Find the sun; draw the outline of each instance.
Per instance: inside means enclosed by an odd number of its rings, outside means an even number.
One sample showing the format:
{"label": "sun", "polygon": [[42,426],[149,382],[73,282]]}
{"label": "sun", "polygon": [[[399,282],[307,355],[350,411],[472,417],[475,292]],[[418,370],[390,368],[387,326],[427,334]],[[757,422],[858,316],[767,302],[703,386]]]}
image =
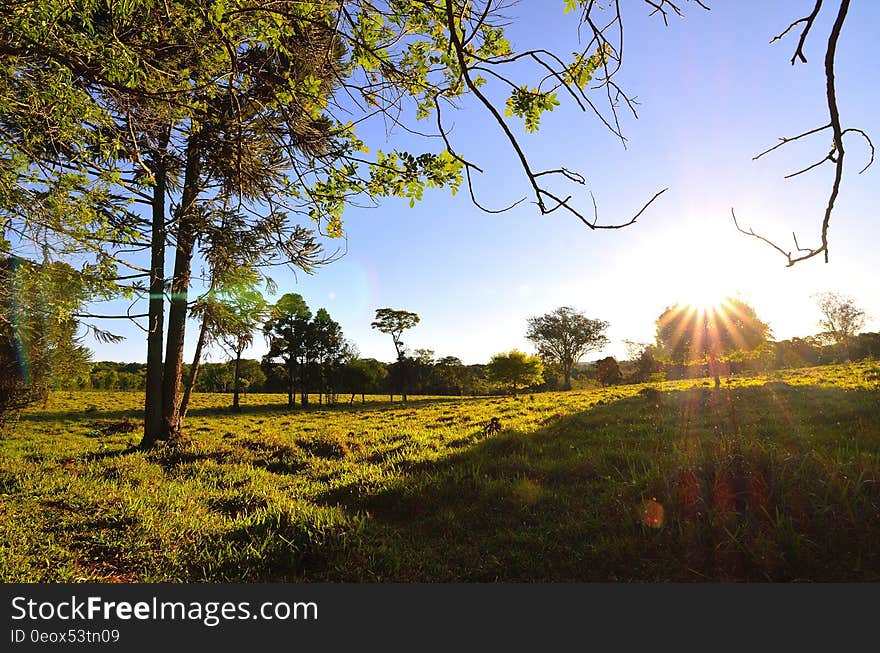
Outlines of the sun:
{"label": "sun", "polygon": [[731,293],[714,282],[710,275],[693,274],[682,280],[678,294],[678,303],[707,311],[720,308]]}

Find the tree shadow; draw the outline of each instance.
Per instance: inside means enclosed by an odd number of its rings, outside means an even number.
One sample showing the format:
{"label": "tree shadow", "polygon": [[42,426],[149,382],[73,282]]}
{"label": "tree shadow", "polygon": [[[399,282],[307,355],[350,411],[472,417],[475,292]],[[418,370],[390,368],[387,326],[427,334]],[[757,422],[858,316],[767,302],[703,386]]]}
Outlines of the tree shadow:
{"label": "tree shadow", "polygon": [[[386,580],[559,581],[880,580],[880,552],[874,544],[880,533],[875,506],[880,505],[880,395],[877,391],[770,384],[715,392],[701,388],[683,391],[650,392],[550,420],[532,433],[504,430],[434,462],[419,460],[397,464],[402,473],[396,481],[373,489],[360,482],[328,490],[316,502],[369,518],[367,528],[338,555],[352,559],[353,552],[380,547],[388,553],[369,574]],[[844,449],[859,440],[859,451]]]}
{"label": "tree shadow", "polygon": [[19,419],[23,422],[39,423],[64,422],[94,422],[98,420],[115,420],[120,421],[128,419],[133,420],[143,420],[143,409],[129,409],[103,410],[97,409],[95,410],[62,410],[54,411],[44,410],[28,412],[21,415]]}
{"label": "tree shadow", "polygon": [[[268,404],[241,404],[241,412],[232,411],[231,403],[227,406],[203,406],[190,408],[187,412],[187,417],[210,417],[227,415],[231,417],[248,416],[262,416],[306,414],[325,411],[344,413],[363,414],[448,405],[484,400],[488,397],[451,397],[412,398],[408,402],[398,401],[393,402],[372,400],[365,403],[356,402],[352,404],[341,402],[330,404],[311,403],[305,406],[298,404],[292,407],[283,402]],[[143,419],[143,408],[108,410],[90,407],[82,409],[60,410],[33,410],[22,414],[19,419],[24,422],[40,423],[65,422],[77,422],[103,420],[136,420],[141,424]]]}

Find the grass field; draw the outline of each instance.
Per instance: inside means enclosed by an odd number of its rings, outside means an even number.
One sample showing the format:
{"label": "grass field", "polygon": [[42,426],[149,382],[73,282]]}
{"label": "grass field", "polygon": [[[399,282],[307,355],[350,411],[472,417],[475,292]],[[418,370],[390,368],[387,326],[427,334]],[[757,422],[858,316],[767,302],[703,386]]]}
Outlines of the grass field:
{"label": "grass field", "polygon": [[[128,422],[139,420],[141,395],[123,393],[57,393],[45,409],[30,409],[0,439],[0,573],[3,581],[551,581],[880,580],[880,362],[792,371],[769,377],[736,379],[716,393],[705,380],[607,388],[603,390],[484,398],[413,398],[406,404],[383,400],[289,411],[280,395],[245,396],[242,415],[228,413],[226,395],[196,396],[184,441],[146,453],[132,449],[140,431],[125,432]],[[502,431],[487,434],[483,426],[496,416]]]}

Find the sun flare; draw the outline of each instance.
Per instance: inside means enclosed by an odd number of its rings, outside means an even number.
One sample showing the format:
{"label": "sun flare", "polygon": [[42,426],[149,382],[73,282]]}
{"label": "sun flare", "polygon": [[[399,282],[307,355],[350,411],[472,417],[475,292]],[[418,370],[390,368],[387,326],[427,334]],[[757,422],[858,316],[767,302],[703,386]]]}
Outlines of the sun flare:
{"label": "sun flare", "polygon": [[703,277],[694,275],[686,279],[680,286],[678,304],[685,305],[704,310],[717,309],[724,303],[725,298],[733,294],[721,287],[707,276]]}

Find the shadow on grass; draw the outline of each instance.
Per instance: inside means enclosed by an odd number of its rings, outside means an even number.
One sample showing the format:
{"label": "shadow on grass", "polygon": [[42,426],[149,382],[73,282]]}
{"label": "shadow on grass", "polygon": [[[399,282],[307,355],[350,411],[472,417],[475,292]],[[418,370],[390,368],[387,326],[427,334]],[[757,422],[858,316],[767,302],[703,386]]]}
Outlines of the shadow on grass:
{"label": "shadow on grass", "polygon": [[[194,499],[224,520],[218,529],[195,533],[172,554],[181,579],[217,581],[704,581],[880,580],[880,392],[791,385],[777,382],[716,392],[705,388],[664,392],[651,389],[579,412],[548,418],[533,432],[509,430],[487,436],[476,422],[446,445],[401,447],[369,458],[378,473],[337,476],[343,484],[319,493],[277,502],[247,475],[215,496]],[[153,451],[146,456],[168,472],[204,460],[213,461],[212,474],[226,474],[226,466],[244,463],[278,474],[297,475],[303,471],[303,454],[330,459],[348,458],[351,452],[308,439],[284,445],[250,438],[214,448],[197,443]],[[89,455],[95,460],[139,451],[132,448]],[[288,414],[284,407],[275,405],[261,411]],[[84,419],[117,417],[90,412]],[[269,476],[270,488],[282,479]],[[389,404],[366,405],[380,410]]]}
{"label": "shadow on grass", "polygon": [[[393,552],[371,572],[386,580],[633,581],[742,580],[880,580],[878,507],[880,503],[880,392],[776,384],[715,392],[701,388],[663,393],[649,392],[551,421],[533,433],[506,431],[486,437],[435,462],[416,460],[399,464],[400,479],[372,490],[356,483],[326,491],[317,502],[369,517],[367,530],[338,555],[354,560],[353,551],[375,548]],[[352,568],[343,579],[364,579]],[[340,579],[334,570],[316,578]]]}
{"label": "shadow on grass", "polygon": [[[356,402],[350,405],[346,400],[331,404],[310,403],[305,407],[299,404],[292,407],[283,402],[268,404],[241,404],[241,412],[233,412],[231,405],[194,407],[188,410],[187,417],[203,417],[227,415],[231,417],[247,416],[304,414],[325,411],[360,414],[431,407],[483,400],[488,397],[451,397],[434,397],[423,399],[413,396],[409,402],[398,401],[392,402],[371,400],[365,403]],[[53,411],[47,410],[32,410],[22,414],[19,419],[24,422],[49,423],[61,421],[66,422],[77,422],[101,420],[136,420],[142,423],[143,417],[143,408],[112,410],[104,410],[92,407],[87,407],[82,409]]]}

